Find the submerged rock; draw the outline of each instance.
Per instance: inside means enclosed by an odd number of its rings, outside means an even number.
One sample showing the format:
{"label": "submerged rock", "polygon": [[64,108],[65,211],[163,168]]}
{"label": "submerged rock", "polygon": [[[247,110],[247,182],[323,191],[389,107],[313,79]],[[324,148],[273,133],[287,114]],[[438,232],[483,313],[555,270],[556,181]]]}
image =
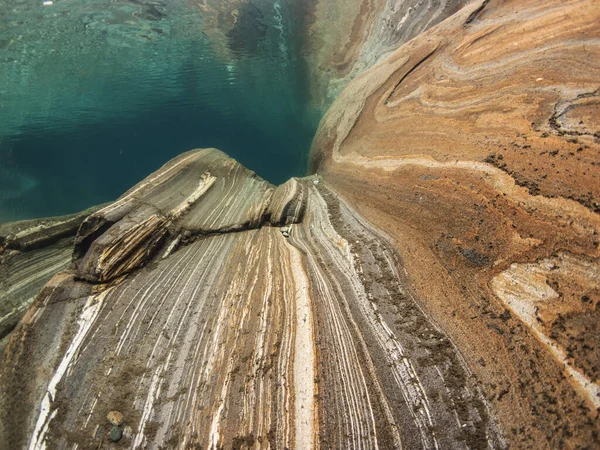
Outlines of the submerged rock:
{"label": "submerged rock", "polygon": [[[1,372],[4,398],[17,400],[30,394],[36,403],[60,404],[60,416],[22,406],[15,416],[3,416],[3,424],[19,417],[21,429],[3,428],[9,443],[44,442],[61,447],[65,430],[78,416],[96,414],[98,396],[107,404],[118,404],[126,397],[135,432],[131,438],[133,447],[158,447],[175,443],[205,446],[213,438],[229,449],[250,431],[255,440],[271,440],[273,448],[313,448],[318,441],[324,447],[347,448],[357,438],[365,445],[387,445],[456,447],[464,433],[453,419],[458,407],[451,402],[431,402],[436,392],[446,392],[450,399],[459,399],[463,422],[485,432],[492,447],[501,442],[493,420],[478,406],[484,402],[452,346],[437,344],[431,353],[421,346],[448,340],[418,307],[420,300],[412,295],[395,248],[335,194],[322,186],[317,191],[312,178],[296,179],[276,189],[216,150],[197,150],[174,159],[109,206],[91,215],[79,229],[75,268],[54,278],[17,330],[13,342],[27,342],[27,352],[10,347],[5,360],[15,372]],[[39,361],[59,361],[51,370],[27,379],[22,371]],[[78,445],[94,443],[93,421],[82,428]],[[348,418],[365,428],[346,435],[337,434]],[[433,431],[432,423],[444,423],[448,433],[440,436]],[[393,311],[399,295],[405,300],[400,316]],[[227,431],[216,434],[208,414]],[[398,317],[416,318],[410,325],[395,324]],[[261,421],[255,422],[242,412],[249,407]],[[155,240],[156,230],[165,230],[162,243]],[[110,437],[120,437],[121,430],[114,426]],[[111,413],[109,419],[115,426],[121,421]],[[57,339],[67,344],[58,348],[52,342]],[[174,404],[181,405],[177,415],[172,414]],[[370,299],[377,296],[377,307]]]}
{"label": "submerged rock", "polygon": [[[597,306],[600,275],[598,240],[600,217],[595,211],[600,148],[596,134],[597,84],[600,74],[587,52],[600,56],[596,42],[600,9],[592,2],[483,1],[471,3],[447,20],[414,39],[348,85],[323,121],[311,154],[318,177],[295,178],[276,188],[216,149],[193,150],[173,159],[111,204],[86,217],[74,238],[74,264],[51,279],[14,331],[0,365],[0,440],[10,448],[97,448],[107,428],[98,429],[108,405],[128,417],[124,431],[133,448],[235,448],[266,444],[272,448],[554,448],[594,446],[598,432]],[[112,441],[124,435],[116,420],[110,420]],[[3,256],[21,254],[4,244]]]}
{"label": "submerged rock", "polygon": [[[481,384],[508,446],[519,448],[587,447],[597,440],[600,393],[595,346],[585,337],[596,319],[600,279],[599,250],[600,217],[595,205],[600,202],[600,145],[597,134],[600,129],[600,66],[591,62],[600,58],[600,47],[593,43],[599,36],[600,4],[593,2],[485,1],[473,2],[448,19],[404,45],[348,85],[329,110],[314,141],[312,151],[312,168],[375,226],[394,240],[415,292],[424,300],[428,313],[443,328]],[[484,447],[477,437],[470,445]]]}
{"label": "submerged rock", "polygon": [[305,209],[306,189],[294,179],[276,188],[216,149],[204,149],[185,153],[176,158],[130,190],[114,203],[89,216],[82,225],[75,243],[78,277],[96,283],[106,283],[143,266],[155,258],[161,249],[170,253],[179,245],[207,235],[257,229],[267,223],[275,225],[299,222]]}
{"label": "submerged rock", "polygon": [[110,433],[109,433],[111,441],[116,442],[120,441],[123,435],[122,431],[118,426],[115,426],[111,427]]}
{"label": "submerged rock", "polygon": [[118,411],[112,411],[108,413],[107,418],[107,419],[112,425],[116,426],[120,426],[123,422],[123,414]]}
{"label": "submerged rock", "polygon": [[290,227],[282,227],[280,230],[283,236],[287,238],[290,237],[290,233],[291,229]]}
{"label": "submerged rock", "polygon": [[76,214],[59,217],[0,224],[0,340],[9,334],[18,323],[43,287],[55,274],[70,266],[74,239],[79,227],[86,217],[100,208],[96,207]]}

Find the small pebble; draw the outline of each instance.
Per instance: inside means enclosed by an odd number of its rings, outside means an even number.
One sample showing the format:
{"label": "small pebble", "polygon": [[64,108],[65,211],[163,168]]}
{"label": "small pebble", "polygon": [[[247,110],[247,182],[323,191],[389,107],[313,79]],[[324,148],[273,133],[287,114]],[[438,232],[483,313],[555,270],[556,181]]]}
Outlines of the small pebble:
{"label": "small pebble", "polygon": [[313,181],[313,185],[317,186],[319,184],[319,180],[318,179],[314,179]]}
{"label": "small pebble", "polygon": [[114,442],[118,442],[122,437],[122,430],[117,426],[113,426],[110,431],[110,439]]}
{"label": "small pebble", "polygon": [[131,426],[127,425],[123,427],[123,437],[130,439],[134,438],[133,437],[133,430]]}
{"label": "small pebble", "polygon": [[290,236],[291,227],[290,227],[284,226],[286,227],[281,227],[280,230],[283,236],[287,238]]}
{"label": "small pebble", "polygon": [[107,419],[112,425],[119,426],[123,423],[123,415],[121,412],[117,411],[112,411],[107,414]]}

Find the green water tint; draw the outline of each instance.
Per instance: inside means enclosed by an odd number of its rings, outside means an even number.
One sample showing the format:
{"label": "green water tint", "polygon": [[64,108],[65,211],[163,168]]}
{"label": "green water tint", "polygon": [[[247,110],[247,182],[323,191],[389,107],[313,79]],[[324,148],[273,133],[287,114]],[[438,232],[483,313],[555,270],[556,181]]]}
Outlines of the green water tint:
{"label": "green water tint", "polygon": [[41,1],[6,1],[0,7],[0,222],[69,213],[111,200],[177,154],[198,147],[218,147],[276,185],[305,171],[308,150],[321,113],[309,107],[294,21],[285,4],[273,0],[257,1],[239,12],[238,24],[223,42],[213,42],[201,31],[202,15],[185,0],[154,1],[58,0],[46,7]]}

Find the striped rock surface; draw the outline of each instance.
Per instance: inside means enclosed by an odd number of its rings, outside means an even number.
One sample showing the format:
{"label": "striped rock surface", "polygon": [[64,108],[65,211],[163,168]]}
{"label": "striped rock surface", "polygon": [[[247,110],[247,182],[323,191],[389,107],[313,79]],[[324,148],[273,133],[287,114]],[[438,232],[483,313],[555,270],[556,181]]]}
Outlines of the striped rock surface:
{"label": "striped rock surface", "polygon": [[[294,448],[299,449],[594,448],[599,446],[600,375],[598,317],[600,299],[598,79],[600,6],[594,1],[487,0],[470,3],[453,16],[415,38],[349,84],[323,120],[311,154],[316,176],[292,180],[276,189],[214,148],[185,153],[84,221],[74,242],[74,265],[51,279],[10,337],[0,368],[0,441],[7,448],[53,449],[116,448]],[[116,445],[109,441],[108,412],[123,413],[123,439]]]}
{"label": "striped rock surface", "polygon": [[411,0],[316,0],[311,2],[295,2],[302,4],[307,11],[305,49],[309,63],[310,84],[314,101],[318,104],[329,105],[348,82],[403,44],[444,20],[462,8],[468,2],[464,0],[445,0],[433,1]]}
{"label": "striped rock surface", "polygon": [[[164,166],[114,203],[90,216],[79,230],[78,243],[94,241],[80,254],[77,268],[59,273],[49,282],[10,339],[1,369],[2,409],[0,439],[11,448],[109,448],[107,413],[121,411],[127,430],[119,445],[130,448],[445,448],[502,447],[502,439],[476,381],[452,341],[430,317],[409,283],[402,261],[388,238],[376,230],[324,183],[311,178],[291,180],[269,195],[273,188],[216,150],[191,151]],[[106,241],[129,269],[107,282],[84,280],[81,272],[91,252],[105,247]],[[137,228],[118,225],[127,218],[115,219],[117,210],[142,211],[163,221],[150,224],[135,215]],[[198,210],[215,217],[202,228],[186,228]],[[198,196],[196,187],[206,185],[207,171],[216,180]],[[236,223],[228,213],[229,204],[241,198],[246,201],[235,205]],[[263,211],[264,219],[247,220],[249,211]],[[153,237],[162,228],[167,229],[161,243]],[[139,248],[147,248],[146,258],[139,259]],[[108,220],[112,225],[90,226]],[[278,228],[285,223],[288,237]]]}
{"label": "striped rock surface", "polygon": [[78,277],[94,282],[107,282],[125,274],[151,260],[166,243],[165,257],[182,243],[195,239],[200,236],[259,228],[266,220],[276,226],[300,221],[303,210],[296,198],[303,195],[299,184],[292,180],[277,189],[215,148],[187,152],[166,164],[158,171],[129,190],[117,201],[87,218],[84,222],[76,239],[75,255],[81,257],[78,263]]}
{"label": "striped rock surface", "polygon": [[452,17],[414,39],[348,85],[323,119],[312,149],[313,168],[365,218],[392,236],[416,292],[426,301],[426,309],[460,349],[495,413],[507,443],[515,448],[594,448],[599,446],[600,370],[600,334],[597,329],[600,298],[600,35],[600,4],[595,1],[485,1],[473,2]]}
{"label": "striped rock surface", "polygon": [[55,274],[69,266],[73,249],[73,242],[79,226],[86,217],[98,208],[93,208],[80,213],[62,217],[49,218],[40,220],[30,220],[12,223],[0,224],[0,354],[5,344],[7,336],[18,323],[43,287]]}

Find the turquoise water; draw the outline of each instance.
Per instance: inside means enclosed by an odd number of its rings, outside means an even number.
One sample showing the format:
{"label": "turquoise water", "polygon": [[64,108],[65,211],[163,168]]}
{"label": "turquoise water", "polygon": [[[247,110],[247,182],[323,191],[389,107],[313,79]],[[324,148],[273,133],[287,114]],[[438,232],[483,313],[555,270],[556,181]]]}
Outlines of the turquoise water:
{"label": "turquoise water", "polygon": [[238,25],[224,36],[211,32],[200,10],[184,0],[155,1],[59,0],[45,7],[41,1],[7,0],[0,7],[0,222],[70,213],[111,200],[177,154],[196,147],[218,147],[275,185],[306,171],[307,153],[321,113],[308,105],[302,58],[299,58],[294,18],[283,1],[255,0],[248,9],[239,12]]}

